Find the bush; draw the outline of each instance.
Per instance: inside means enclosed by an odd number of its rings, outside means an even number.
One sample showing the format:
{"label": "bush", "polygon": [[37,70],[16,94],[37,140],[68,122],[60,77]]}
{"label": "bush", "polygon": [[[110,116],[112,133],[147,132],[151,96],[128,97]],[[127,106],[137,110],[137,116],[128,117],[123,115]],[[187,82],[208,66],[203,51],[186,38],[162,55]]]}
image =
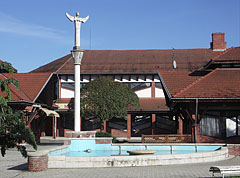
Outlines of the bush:
{"label": "bush", "polygon": [[101,132],[96,132],[96,137],[111,137],[113,136],[109,133],[100,131]]}
{"label": "bush", "polygon": [[112,137],[113,138],[112,142],[115,143],[117,142],[116,137],[113,137],[110,133],[99,131],[101,132],[96,132],[96,135],[94,136],[99,137]]}

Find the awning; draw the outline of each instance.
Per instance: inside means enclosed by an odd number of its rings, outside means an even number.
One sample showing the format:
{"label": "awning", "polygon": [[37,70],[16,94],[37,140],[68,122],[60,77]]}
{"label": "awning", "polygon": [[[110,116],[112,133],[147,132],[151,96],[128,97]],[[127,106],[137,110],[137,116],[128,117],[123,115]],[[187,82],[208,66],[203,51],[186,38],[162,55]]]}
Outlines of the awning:
{"label": "awning", "polygon": [[58,113],[56,111],[50,110],[46,108],[41,108],[42,111],[46,113],[47,116],[51,116],[60,117]]}

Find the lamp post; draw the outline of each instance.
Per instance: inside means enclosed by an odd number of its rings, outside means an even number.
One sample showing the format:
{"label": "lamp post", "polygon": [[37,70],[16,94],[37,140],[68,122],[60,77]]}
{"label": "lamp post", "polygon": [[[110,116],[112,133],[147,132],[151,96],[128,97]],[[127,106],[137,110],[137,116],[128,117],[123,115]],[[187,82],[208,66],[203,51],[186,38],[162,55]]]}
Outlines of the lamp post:
{"label": "lamp post", "polygon": [[66,14],[67,18],[72,22],[74,21],[75,25],[75,44],[72,51],[71,51],[74,63],[74,81],[75,85],[74,98],[74,131],[76,132],[80,132],[81,130],[81,125],[80,127],[81,122],[80,113],[80,67],[82,59],[84,52],[81,48],[80,45],[80,33],[81,23],[83,23],[87,21],[89,17],[90,16],[88,16],[84,18],[79,17],[79,12],[77,12],[75,18],[74,16],[70,16],[67,12]]}

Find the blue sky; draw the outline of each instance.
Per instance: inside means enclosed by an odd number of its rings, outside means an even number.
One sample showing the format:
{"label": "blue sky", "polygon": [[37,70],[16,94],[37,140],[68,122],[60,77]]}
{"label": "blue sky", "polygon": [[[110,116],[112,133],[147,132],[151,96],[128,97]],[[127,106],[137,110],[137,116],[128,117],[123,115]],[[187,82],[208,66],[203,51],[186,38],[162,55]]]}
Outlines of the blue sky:
{"label": "blue sky", "polygon": [[81,17],[90,16],[88,21],[82,25],[81,32],[81,45],[83,49],[114,49],[118,50],[125,49],[169,49],[173,48],[177,49],[192,48],[209,48],[211,39],[212,32],[225,32],[227,47],[240,46],[240,0],[43,0],[39,1],[29,0],[12,0],[10,1],[0,1],[0,59],[11,63],[20,72],[28,72],[51,61],[69,54],[74,42],[74,24],[69,21],[65,16],[65,11],[72,15],[79,11]]}

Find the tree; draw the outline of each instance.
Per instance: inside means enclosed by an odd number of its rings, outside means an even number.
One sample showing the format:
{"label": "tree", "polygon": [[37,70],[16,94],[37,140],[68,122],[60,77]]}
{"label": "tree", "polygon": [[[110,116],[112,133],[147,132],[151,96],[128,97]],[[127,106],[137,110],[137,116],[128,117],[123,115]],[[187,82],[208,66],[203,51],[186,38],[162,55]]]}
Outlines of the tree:
{"label": "tree", "polygon": [[[14,85],[18,88],[19,87],[19,83],[16,79],[12,78],[8,78],[4,80],[0,80],[0,86],[2,94],[1,93],[0,100],[0,137],[1,155],[3,156],[5,155],[8,148],[12,148],[17,147],[18,151],[20,151],[23,157],[27,157],[27,154],[26,147],[20,144],[24,141],[31,145],[32,145],[35,150],[37,149],[37,144],[36,144],[34,135],[30,128],[25,125],[25,114],[21,111],[16,111],[14,112],[11,107],[8,106],[7,102],[11,100],[11,95],[9,87],[10,83]],[[12,67],[9,63],[4,62],[0,64],[0,70],[2,71],[6,71],[10,73],[13,73],[14,71]]]}
{"label": "tree", "polygon": [[[122,83],[118,82],[114,82],[111,78],[99,78],[90,82],[84,86],[81,90],[81,117],[92,117],[99,118],[102,122],[107,121],[115,117],[122,118],[126,116],[129,107],[138,108],[139,106],[139,99],[137,95],[130,89]],[[74,109],[74,103],[72,99],[69,104],[69,109]]]}

